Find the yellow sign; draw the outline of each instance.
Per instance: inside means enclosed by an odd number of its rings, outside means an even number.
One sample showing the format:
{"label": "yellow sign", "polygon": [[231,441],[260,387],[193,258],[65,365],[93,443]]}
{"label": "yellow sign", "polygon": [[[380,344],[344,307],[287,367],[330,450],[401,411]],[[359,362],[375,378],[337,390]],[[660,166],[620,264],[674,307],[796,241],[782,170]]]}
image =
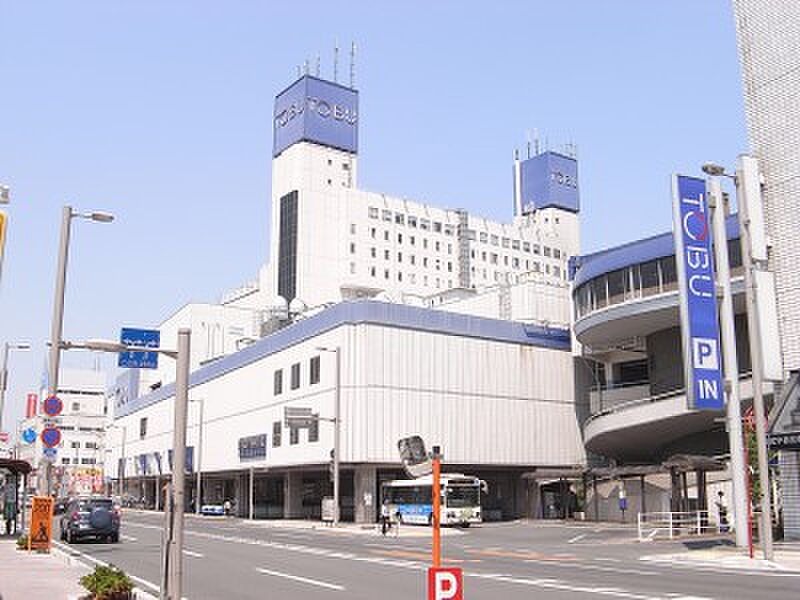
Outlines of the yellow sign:
{"label": "yellow sign", "polygon": [[49,552],[52,538],[53,499],[48,496],[37,496],[32,499],[31,520],[28,548],[30,550],[45,550]]}

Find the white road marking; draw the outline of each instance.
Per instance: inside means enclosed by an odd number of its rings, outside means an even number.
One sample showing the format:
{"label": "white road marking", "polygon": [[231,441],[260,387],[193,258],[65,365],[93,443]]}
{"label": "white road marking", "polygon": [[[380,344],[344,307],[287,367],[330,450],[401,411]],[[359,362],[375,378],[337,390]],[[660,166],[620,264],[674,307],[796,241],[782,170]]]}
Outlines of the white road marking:
{"label": "white road marking", "polygon": [[185,549],[183,549],[183,553],[188,556],[199,558],[203,558],[204,556],[203,554],[189,550]]}
{"label": "white road marking", "polygon": [[257,571],[263,574],[279,577],[321,587],[338,591],[344,591],[346,587],[336,584],[334,584],[313,579],[265,569],[261,568],[256,568]]}
{"label": "white road marking", "polygon": [[576,542],[585,537],[586,537],[587,534],[581,534],[569,539],[567,543],[571,544]]}
{"label": "white road marking", "polygon": [[120,535],[121,539],[133,542],[135,542],[139,539],[138,538],[126,535],[122,534],[124,535]]}
{"label": "white road marking", "polygon": [[[109,566],[106,562],[95,558],[91,556],[59,542],[52,541],[53,545],[58,547],[63,551],[70,555],[76,555],[94,564],[105,566]],[[129,578],[138,584],[156,592],[159,593],[159,586],[153,583],[134,575],[128,574]]]}
{"label": "white road marking", "polygon": [[568,568],[574,570],[592,570],[606,572],[613,572],[627,574],[644,575],[649,576],[662,575],[664,574],[653,571],[646,571],[634,569],[610,567],[597,565],[583,564],[572,562],[565,562],[561,563],[554,561],[543,561],[539,559],[528,559],[523,561],[527,563],[544,564],[551,566],[555,566]]}
{"label": "white road marking", "polygon": [[618,563],[622,562],[621,559],[616,558],[604,557],[595,557],[595,560],[599,561],[612,562]]}

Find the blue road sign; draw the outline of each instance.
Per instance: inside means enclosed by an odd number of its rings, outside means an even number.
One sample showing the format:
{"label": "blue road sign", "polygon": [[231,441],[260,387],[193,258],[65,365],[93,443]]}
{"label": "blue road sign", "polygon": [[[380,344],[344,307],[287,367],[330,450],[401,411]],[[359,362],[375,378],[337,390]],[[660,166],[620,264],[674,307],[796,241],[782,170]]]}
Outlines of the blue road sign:
{"label": "blue road sign", "polygon": [[[121,328],[120,342],[129,346],[140,346],[146,348],[158,348],[160,344],[160,332],[157,330],[151,330],[128,328]],[[155,352],[144,352],[120,352],[118,356],[118,366],[122,368],[139,368],[156,369],[158,366],[158,354]]]}
{"label": "blue road sign", "polygon": [[55,459],[57,455],[57,450],[58,449],[54,448],[47,447],[43,449],[43,453],[45,457],[51,460]]}
{"label": "blue road sign", "polygon": [[673,204],[676,257],[680,293],[681,327],[682,332],[688,406],[693,409],[719,410],[724,408],[725,401],[723,384],[720,336],[710,218],[705,183],[703,179],[675,175],[673,182]]}
{"label": "blue road sign", "polygon": [[60,415],[63,409],[63,403],[57,396],[53,395],[46,398],[43,404],[43,410],[46,415],[50,417],[56,417]]}
{"label": "blue road sign", "polygon": [[35,442],[37,435],[36,430],[32,428],[29,428],[24,430],[22,434],[22,438],[26,443],[31,444]]}
{"label": "blue road sign", "polygon": [[61,440],[61,433],[59,429],[54,427],[49,426],[44,429],[41,434],[41,438],[44,445],[49,448],[53,448],[59,444]]}

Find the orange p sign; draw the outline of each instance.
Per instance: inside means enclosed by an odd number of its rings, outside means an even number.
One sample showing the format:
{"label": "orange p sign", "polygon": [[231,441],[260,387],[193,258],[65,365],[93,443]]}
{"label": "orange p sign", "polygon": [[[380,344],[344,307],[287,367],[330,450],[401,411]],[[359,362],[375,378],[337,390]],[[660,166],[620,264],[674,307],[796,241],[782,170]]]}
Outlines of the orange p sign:
{"label": "orange p sign", "polygon": [[428,568],[428,600],[463,600],[463,576],[461,568]]}

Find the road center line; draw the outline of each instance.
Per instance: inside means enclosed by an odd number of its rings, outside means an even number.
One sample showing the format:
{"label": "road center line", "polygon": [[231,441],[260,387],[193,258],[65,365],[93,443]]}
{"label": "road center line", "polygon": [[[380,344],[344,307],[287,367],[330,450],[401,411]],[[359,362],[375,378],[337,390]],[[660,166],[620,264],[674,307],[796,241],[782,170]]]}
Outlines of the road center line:
{"label": "road center line", "polygon": [[581,534],[569,539],[567,543],[571,544],[576,542],[585,537],[586,537],[587,534]]}
{"label": "road center line", "polygon": [[120,535],[121,539],[129,541],[134,542],[138,541],[138,538],[126,535]]}
{"label": "road center line", "polygon": [[204,556],[203,554],[189,550],[185,549],[183,549],[183,553],[188,556],[199,558],[203,558]]}
{"label": "road center line", "polygon": [[321,587],[338,591],[344,591],[346,587],[336,584],[334,584],[313,579],[276,571],[269,570],[262,568],[256,568],[257,571],[263,574],[279,577]]}

